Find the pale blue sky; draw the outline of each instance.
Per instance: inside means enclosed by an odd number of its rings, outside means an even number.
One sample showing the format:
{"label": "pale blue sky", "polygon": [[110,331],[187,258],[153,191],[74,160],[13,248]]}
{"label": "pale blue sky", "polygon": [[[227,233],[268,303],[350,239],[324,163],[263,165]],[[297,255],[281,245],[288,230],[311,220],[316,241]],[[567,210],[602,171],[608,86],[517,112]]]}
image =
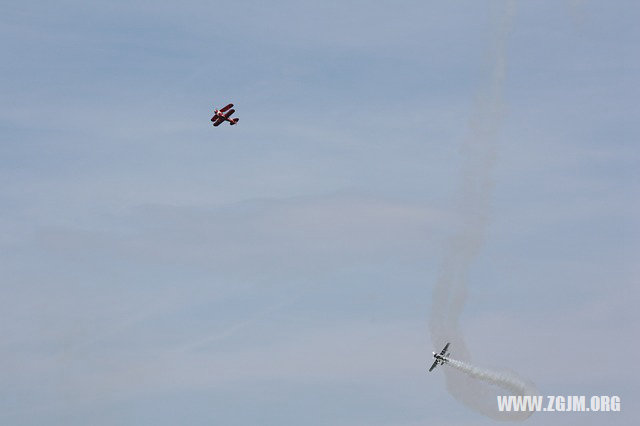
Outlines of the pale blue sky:
{"label": "pale blue sky", "polygon": [[[3,296],[0,300],[0,424],[33,425],[477,425],[491,422],[456,402],[446,391],[441,373],[426,373],[432,348],[426,323],[445,240],[457,226],[454,204],[461,170],[460,147],[489,78],[491,43],[500,2],[348,1],[207,2],[63,1],[5,2],[0,20],[0,71],[0,266]],[[622,414],[533,415],[528,424],[637,424],[638,369],[623,362],[638,357],[639,137],[640,60],[638,56],[640,6],[631,1],[518,2],[506,53],[505,110],[499,136],[487,239],[469,274],[469,297],[460,323],[475,362],[484,366],[511,369],[535,382],[542,394],[619,394],[622,398]],[[210,127],[211,107],[235,102],[240,125]]]}

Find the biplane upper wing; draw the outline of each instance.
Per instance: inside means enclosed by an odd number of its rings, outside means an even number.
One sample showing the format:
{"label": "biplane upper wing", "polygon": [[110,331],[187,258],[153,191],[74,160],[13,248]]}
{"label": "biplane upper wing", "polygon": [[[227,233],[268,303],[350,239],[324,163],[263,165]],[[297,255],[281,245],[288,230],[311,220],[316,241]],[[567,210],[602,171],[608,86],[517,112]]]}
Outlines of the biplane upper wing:
{"label": "biplane upper wing", "polygon": [[224,112],[228,110],[229,108],[233,107],[233,104],[231,103],[227,105],[220,110],[220,112]]}
{"label": "biplane upper wing", "polygon": [[224,116],[224,118],[228,118],[236,111],[233,109],[229,110]]}
{"label": "biplane upper wing", "polygon": [[221,116],[219,117],[218,117],[216,121],[215,121],[213,125],[217,127],[218,126],[225,121],[225,118]]}

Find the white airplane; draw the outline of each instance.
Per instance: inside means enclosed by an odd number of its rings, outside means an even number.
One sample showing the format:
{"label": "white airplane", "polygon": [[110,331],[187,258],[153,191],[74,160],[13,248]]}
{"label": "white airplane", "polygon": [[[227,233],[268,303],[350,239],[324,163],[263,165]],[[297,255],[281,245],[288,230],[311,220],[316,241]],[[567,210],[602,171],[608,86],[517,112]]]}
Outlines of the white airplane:
{"label": "white airplane", "polygon": [[440,353],[432,352],[435,359],[429,370],[430,373],[437,365],[444,365],[444,364],[449,362],[448,356],[450,355],[450,352],[447,353],[450,343],[446,343],[445,347],[444,347]]}

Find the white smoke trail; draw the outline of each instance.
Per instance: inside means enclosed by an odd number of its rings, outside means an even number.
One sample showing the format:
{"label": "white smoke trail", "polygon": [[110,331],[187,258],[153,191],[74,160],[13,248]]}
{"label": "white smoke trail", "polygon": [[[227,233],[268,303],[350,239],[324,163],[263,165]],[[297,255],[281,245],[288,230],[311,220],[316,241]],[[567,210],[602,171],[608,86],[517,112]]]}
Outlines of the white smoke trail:
{"label": "white smoke trail", "polygon": [[447,380],[447,388],[455,397],[466,405],[487,416],[497,420],[506,421],[521,421],[529,418],[534,411],[512,412],[498,412],[496,395],[537,395],[537,390],[534,384],[521,378],[515,373],[508,371],[497,371],[476,367],[467,362],[451,359],[447,365],[455,369],[445,369]]}
{"label": "white smoke trail", "polygon": [[459,360],[449,358],[449,365],[461,371],[474,378],[485,381],[491,384],[495,385],[516,395],[534,395],[537,393],[535,387],[530,383],[509,372],[505,371],[499,372],[477,367]]}
{"label": "white smoke trail", "polygon": [[[492,70],[488,89],[479,99],[471,125],[471,134],[462,147],[463,164],[462,169],[462,179],[457,207],[460,220],[460,229],[448,240],[438,279],[434,289],[429,324],[433,345],[440,347],[448,340],[457,357],[466,360],[470,359],[458,322],[465,302],[467,290],[467,276],[471,265],[483,245],[488,220],[497,137],[503,115],[502,100],[502,90],[506,73],[506,43],[515,11],[515,1],[506,0],[499,14],[499,22],[492,49]],[[448,391],[458,400],[485,415],[500,420],[522,420],[532,413],[504,413],[498,411],[495,395],[507,392],[522,395],[535,392],[535,387],[512,373],[486,370],[475,367],[466,362],[456,360],[450,364],[456,369],[444,369]]]}

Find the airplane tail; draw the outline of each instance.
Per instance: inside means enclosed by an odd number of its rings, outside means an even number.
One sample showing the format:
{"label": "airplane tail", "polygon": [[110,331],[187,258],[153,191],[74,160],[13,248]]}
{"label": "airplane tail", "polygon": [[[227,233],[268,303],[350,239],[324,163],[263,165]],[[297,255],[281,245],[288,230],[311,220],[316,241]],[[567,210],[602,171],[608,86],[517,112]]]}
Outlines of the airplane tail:
{"label": "airplane tail", "polygon": [[231,123],[229,124],[234,125],[239,121],[239,118],[236,118],[232,119]]}

